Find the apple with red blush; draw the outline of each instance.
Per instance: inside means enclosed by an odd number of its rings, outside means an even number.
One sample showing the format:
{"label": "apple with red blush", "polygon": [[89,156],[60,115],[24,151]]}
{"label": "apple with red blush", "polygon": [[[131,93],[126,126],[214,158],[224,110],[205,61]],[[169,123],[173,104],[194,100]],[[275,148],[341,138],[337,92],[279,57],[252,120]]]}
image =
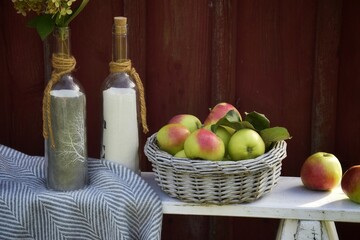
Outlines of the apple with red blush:
{"label": "apple with red blush", "polygon": [[341,187],[343,191],[351,201],[355,202],[360,204],[360,165],[355,165],[347,169],[342,178],[341,183]]}
{"label": "apple with red blush", "polygon": [[190,132],[187,127],[184,126],[180,124],[176,124],[172,123],[173,124],[167,124],[162,127],[157,133],[156,138],[158,145],[160,149],[167,152],[172,155],[174,155],[180,151],[183,150],[185,141],[190,134]]}
{"label": "apple with red blush", "polygon": [[200,120],[196,116],[189,114],[177,114],[170,119],[168,123],[177,123],[182,125],[188,128],[189,131],[192,132],[200,128],[201,128],[202,124]]}
{"label": "apple with red blush", "polygon": [[191,159],[202,159],[216,161],[220,161],[224,158],[225,152],[225,147],[223,142],[216,134],[209,130],[204,128],[200,128],[202,129],[197,130],[190,134],[190,135],[186,140],[184,144],[184,151],[186,156]]}
{"label": "apple with red blush", "polygon": [[214,124],[216,123],[222,118],[231,110],[232,110],[238,115],[239,121],[243,121],[239,112],[232,104],[224,102],[222,102],[217,104],[210,110],[210,112],[204,122],[204,124],[205,126]]}
{"label": "apple with red blush", "polygon": [[322,152],[317,152],[308,157],[303,164],[301,168],[300,176],[303,184],[306,188],[313,190],[327,191],[331,190],[340,184],[342,177],[342,168],[340,162],[336,156],[330,153]]}

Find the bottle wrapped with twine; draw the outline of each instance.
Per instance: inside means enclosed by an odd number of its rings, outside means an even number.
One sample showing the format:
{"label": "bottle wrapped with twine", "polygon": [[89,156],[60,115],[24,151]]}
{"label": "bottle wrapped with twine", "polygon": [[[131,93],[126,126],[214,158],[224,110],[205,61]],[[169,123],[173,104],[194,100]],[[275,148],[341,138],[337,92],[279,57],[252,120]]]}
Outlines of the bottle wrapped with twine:
{"label": "bottle wrapped with twine", "polygon": [[116,162],[138,173],[139,173],[139,122],[141,122],[143,133],[148,133],[148,128],[146,118],[146,108],[144,88],[138,74],[128,58],[127,53],[127,19],[123,17],[115,17],[113,29],[113,49],[112,60],[109,65],[110,67],[110,73],[104,83],[102,90],[103,109],[102,110],[103,124],[102,129],[101,158]]}
{"label": "bottle wrapped with twine", "polygon": [[46,87],[44,92],[43,105],[43,135],[46,140],[46,150],[45,154],[47,170],[47,184],[48,188],[58,191],[67,191],[81,189],[87,184],[87,147],[86,124],[86,98],[81,86],[75,78],[72,73],[76,65],[76,60],[70,53],[70,33],[68,28],[59,28],[54,31],[55,47],[55,51],[52,57],[52,73],[51,78]]}

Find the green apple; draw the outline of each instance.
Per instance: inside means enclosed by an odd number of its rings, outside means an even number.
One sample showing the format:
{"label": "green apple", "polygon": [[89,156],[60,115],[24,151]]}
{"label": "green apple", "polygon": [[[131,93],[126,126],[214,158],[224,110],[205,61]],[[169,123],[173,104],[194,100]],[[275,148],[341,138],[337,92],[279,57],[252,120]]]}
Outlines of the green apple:
{"label": "green apple", "polygon": [[167,124],[161,128],[160,129],[157,133],[156,138],[158,145],[160,149],[167,152],[172,155],[176,154],[178,152],[183,149],[186,138],[190,135],[190,131],[184,126],[180,124]]}
{"label": "green apple", "polygon": [[[223,142],[225,147],[225,151],[227,150],[228,144],[230,140],[231,136],[231,134],[222,126],[218,126],[215,132],[215,133]],[[208,125],[203,127],[206,128],[204,129],[211,130],[212,125]]]}
{"label": "green apple", "polygon": [[352,201],[360,204],[360,165],[355,165],[351,167],[344,173],[344,174],[341,181],[341,187],[343,191],[349,198]]}
{"label": "green apple", "polygon": [[187,157],[184,150],[181,150],[174,155],[174,156],[178,158],[187,158]]}
{"label": "green apple", "polygon": [[241,129],[236,132],[232,135],[228,144],[228,151],[229,155],[232,160],[242,160],[255,158],[265,153],[265,144],[263,140],[259,134],[255,130],[244,128],[246,129]]}
{"label": "green apple", "polygon": [[211,131],[204,128],[200,128],[202,129],[197,130],[190,134],[190,135],[186,140],[184,144],[184,150],[187,157],[193,159],[203,159],[208,160],[219,161],[224,158],[225,151],[225,147],[223,142],[216,134]]}
{"label": "green apple", "polygon": [[231,104],[230,103],[222,102],[223,103],[219,103],[212,108],[209,114],[205,120],[204,123],[204,125],[211,125],[216,123],[222,118],[231,110],[233,110],[238,114],[240,122],[242,120],[241,116],[237,109]]}
{"label": "green apple", "polygon": [[192,132],[200,128],[201,128],[202,124],[200,120],[195,116],[190,114],[178,114],[171,118],[168,123],[176,123],[181,124],[188,128],[190,132]]}
{"label": "green apple", "polygon": [[327,191],[332,189],[336,187],[341,182],[342,174],[342,168],[340,163],[336,156],[330,153],[322,152],[317,152],[308,157],[303,163],[301,168],[300,175],[303,185],[307,188],[313,190],[318,190]]}

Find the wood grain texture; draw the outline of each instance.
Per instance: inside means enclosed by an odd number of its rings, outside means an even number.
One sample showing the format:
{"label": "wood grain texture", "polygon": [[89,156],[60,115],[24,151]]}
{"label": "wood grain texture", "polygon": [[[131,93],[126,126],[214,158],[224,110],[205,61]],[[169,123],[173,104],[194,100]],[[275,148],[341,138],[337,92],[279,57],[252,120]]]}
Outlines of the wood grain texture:
{"label": "wood grain texture", "polygon": [[240,113],[255,111],[264,113],[271,121],[271,126],[286,126],[293,137],[289,142],[288,151],[288,158],[284,161],[283,175],[298,175],[303,160],[310,152],[310,131],[304,129],[310,129],[311,123],[311,108],[313,69],[313,50],[315,34],[314,24],[316,13],[316,5],[311,1],[286,2],[270,1],[240,1],[238,11],[238,36],[236,96]]}
{"label": "wood grain texture", "polygon": [[356,136],[360,135],[360,126],[359,122],[360,116],[359,100],[360,78],[360,69],[358,65],[360,58],[360,29],[357,27],[360,23],[360,15],[356,13],[360,10],[360,2],[356,1],[344,1],[343,5],[341,37],[339,51],[339,65],[338,88],[338,92],[336,118],[336,137],[335,141],[336,149],[335,153],[341,161],[344,170],[355,164],[360,164],[360,160],[358,154],[360,143],[360,138]]}
{"label": "wood grain texture", "polygon": [[215,0],[210,3],[211,15],[211,21],[212,25],[211,30],[211,73],[211,103],[213,107],[220,102],[227,102],[235,105],[236,60],[237,34],[237,5],[238,1],[220,0]]}
{"label": "wood grain texture", "polygon": [[325,151],[328,152],[335,152],[336,111],[337,107],[338,75],[339,59],[338,52],[341,28],[342,1],[338,0],[331,1],[317,1],[317,8],[316,30],[315,51],[314,80],[313,87],[311,135],[311,152]]}
{"label": "wood grain texture", "polygon": [[26,28],[26,22],[24,18],[20,18],[13,9],[11,1],[3,1],[0,7],[2,23],[1,28],[1,41],[5,44],[0,48],[4,48],[4,55],[1,56],[3,63],[1,75],[1,94],[6,104],[2,110],[0,115],[6,117],[0,121],[8,121],[0,126],[8,128],[1,131],[6,131],[7,138],[2,140],[14,148],[32,154],[43,153],[43,144],[39,144],[42,140],[42,119],[41,115],[42,93],[44,84],[43,73],[42,44],[34,29]]}
{"label": "wood grain texture", "polygon": [[[1,90],[0,99],[0,107],[1,111],[0,126],[2,126],[0,129],[0,143],[10,146],[11,144],[11,114],[10,116],[12,106],[12,102],[10,98],[11,94],[10,88],[10,78],[8,70],[7,50],[6,40],[3,33],[4,30],[2,26],[0,34],[1,34],[0,43],[0,71],[1,75],[0,82],[0,92]],[[0,19],[5,19],[5,1],[0,1]]]}
{"label": "wood grain texture", "polygon": [[146,69],[146,77],[149,117],[149,123],[151,127],[151,132],[155,132],[171,118],[174,114],[187,113],[196,115],[203,121],[208,113],[208,108],[211,107],[210,100],[210,96],[211,86],[209,82],[210,74],[210,49],[211,45],[209,37],[209,9],[207,1],[173,1],[153,1],[147,8],[147,16]]}

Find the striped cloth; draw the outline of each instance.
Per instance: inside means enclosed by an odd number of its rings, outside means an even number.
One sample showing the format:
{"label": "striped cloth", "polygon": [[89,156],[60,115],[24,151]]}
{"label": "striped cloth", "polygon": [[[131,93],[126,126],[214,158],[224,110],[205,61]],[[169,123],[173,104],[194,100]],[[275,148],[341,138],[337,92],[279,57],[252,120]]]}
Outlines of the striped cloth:
{"label": "striped cloth", "polygon": [[0,239],[38,239],[42,240],[71,239],[99,239],[103,240],[112,239],[161,239],[162,209],[161,202],[157,196],[142,178],[126,168],[108,161],[89,159],[88,166],[90,183],[85,189],[67,192],[59,192],[48,190],[45,185],[44,157],[29,156],[0,144]]}

